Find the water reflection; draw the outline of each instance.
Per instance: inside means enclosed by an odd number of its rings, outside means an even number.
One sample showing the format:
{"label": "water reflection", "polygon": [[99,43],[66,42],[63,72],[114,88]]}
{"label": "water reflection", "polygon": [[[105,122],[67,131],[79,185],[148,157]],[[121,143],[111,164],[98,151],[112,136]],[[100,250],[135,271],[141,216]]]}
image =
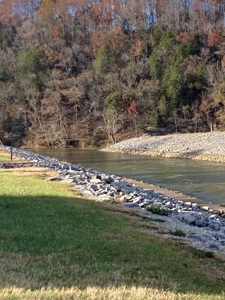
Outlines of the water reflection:
{"label": "water reflection", "polygon": [[31,149],[31,151],[37,152],[48,156],[53,157],[89,168],[95,169],[104,172],[132,178],[170,189],[179,191],[191,196],[192,196],[214,203],[225,203],[225,189],[224,185],[225,179],[225,164],[209,162],[187,160],[181,159],[155,158],[117,153],[113,153],[101,152],[96,149]]}

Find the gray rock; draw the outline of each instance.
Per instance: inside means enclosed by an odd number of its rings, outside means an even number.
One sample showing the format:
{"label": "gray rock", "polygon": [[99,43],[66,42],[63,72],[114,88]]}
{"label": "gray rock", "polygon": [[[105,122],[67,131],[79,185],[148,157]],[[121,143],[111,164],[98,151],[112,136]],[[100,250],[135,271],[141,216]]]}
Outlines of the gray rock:
{"label": "gray rock", "polygon": [[207,225],[207,223],[202,219],[198,219],[195,221],[195,225],[199,227],[206,227]]}
{"label": "gray rock", "polygon": [[186,223],[191,225],[195,225],[196,221],[196,213],[187,211],[183,211],[181,214],[180,212],[179,219]]}
{"label": "gray rock", "polygon": [[101,180],[97,178],[94,178],[90,179],[90,182],[95,184],[102,183],[102,180]]}
{"label": "gray rock", "polygon": [[202,209],[206,211],[209,211],[209,207],[207,206],[202,206]]}
{"label": "gray rock", "polygon": [[174,208],[174,204],[170,201],[165,201],[164,205],[165,205],[167,209],[171,209]]}
{"label": "gray rock", "polygon": [[62,169],[69,170],[70,168],[71,167],[67,164],[63,164],[61,167]]}
{"label": "gray rock", "polygon": [[82,193],[87,196],[92,196],[93,194],[92,195],[91,191],[84,189],[82,189]]}
{"label": "gray rock", "polygon": [[139,208],[139,205],[136,203],[124,203],[123,206],[130,208]]}
{"label": "gray rock", "polygon": [[66,178],[61,182],[69,184],[72,183],[73,183],[74,179],[72,178]]}
{"label": "gray rock", "polygon": [[193,239],[197,241],[202,241],[203,240],[201,236],[196,234],[189,234],[185,236],[188,238]]}
{"label": "gray rock", "polygon": [[217,216],[219,215],[213,214],[209,216],[209,219],[217,219]]}
{"label": "gray rock", "polygon": [[98,186],[96,184],[92,184],[88,187],[90,187],[90,189],[94,190],[92,191],[97,191],[98,190]]}
{"label": "gray rock", "polygon": [[220,249],[218,245],[215,243],[209,243],[208,248],[209,246],[209,249],[219,250]]}
{"label": "gray rock", "polygon": [[224,239],[225,241],[225,233],[219,231],[217,234],[217,238],[220,239]]}
{"label": "gray rock", "polygon": [[211,229],[215,230],[219,230],[222,225],[220,221],[218,220],[213,220],[215,219],[211,220],[210,221],[208,225]]}

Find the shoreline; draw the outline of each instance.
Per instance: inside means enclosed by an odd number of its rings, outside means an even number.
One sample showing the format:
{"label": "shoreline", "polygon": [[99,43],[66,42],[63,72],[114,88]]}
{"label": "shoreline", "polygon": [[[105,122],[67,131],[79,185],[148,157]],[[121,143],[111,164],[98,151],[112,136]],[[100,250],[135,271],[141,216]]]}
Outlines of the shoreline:
{"label": "shoreline", "polygon": [[125,180],[132,184],[136,185],[144,189],[150,189],[154,191],[155,193],[159,193],[167,197],[173,198],[177,201],[188,202],[193,203],[197,203],[200,208],[206,211],[211,210],[215,213],[224,213],[225,211],[225,207],[224,205],[211,203],[191,196],[186,195],[180,192],[171,190],[157,186],[152,184],[139,181],[133,179],[125,178]]}
{"label": "shoreline", "polygon": [[[211,251],[225,255],[225,209],[213,209],[208,206],[204,208],[195,201],[195,198],[190,198],[179,193],[160,188],[153,190],[153,186],[149,185],[146,187],[145,183],[140,182],[113,175],[107,174],[101,172],[65,162],[59,161],[58,159],[19,149],[13,147],[13,155],[25,162],[17,165],[13,163],[7,164],[0,164],[0,168],[10,168],[37,167],[42,167],[54,170],[58,175],[48,179],[51,181],[57,181],[68,184],[73,184],[77,192],[85,198],[89,198],[95,201],[110,203],[116,203],[122,207],[135,210],[138,215],[145,218],[154,218],[157,214],[157,219],[161,219],[165,224],[166,232],[163,236],[172,238],[169,232],[179,230],[185,234],[185,240],[187,244],[195,248],[207,251]],[[166,214],[155,213],[150,209],[153,207],[166,211]],[[5,147],[6,152],[10,150],[9,147]],[[177,197],[185,199],[190,201],[183,201]]]}
{"label": "shoreline", "polygon": [[[215,212],[221,213],[225,213],[225,203],[223,204],[216,204],[191,196],[185,194],[181,192],[167,189],[168,188],[163,188],[159,186],[149,183],[129,178],[123,178],[123,179],[131,184],[147,190],[153,190],[156,194],[161,194],[167,197],[173,198],[177,201],[196,203],[203,209],[206,210],[211,210]],[[16,160],[12,161],[8,161],[8,162],[4,164],[9,167],[9,169],[11,165],[15,169],[18,164],[18,168],[26,167],[26,166],[30,167],[30,161],[19,160],[16,156]]]}
{"label": "shoreline", "polygon": [[207,155],[190,154],[184,153],[162,152],[146,151],[128,150],[130,151],[124,150],[120,150],[112,149],[112,150],[107,147],[108,148],[102,149],[99,151],[108,152],[118,152],[126,154],[137,155],[143,155],[153,157],[171,158],[178,159],[189,159],[199,161],[205,161],[212,162],[225,163],[225,156]]}
{"label": "shoreline", "polygon": [[[189,196],[181,192],[167,189],[168,188],[163,188],[159,186],[129,178],[124,178],[122,179],[133,185],[141,188],[146,190],[150,190],[154,191],[154,193],[163,195],[170,198],[174,198],[177,201],[188,202],[193,203],[197,203],[200,208],[206,211],[211,210],[215,213],[221,214],[225,213],[225,204],[215,204],[195,197]],[[31,162],[17,159],[16,160],[5,163],[4,164],[4,168],[9,169],[18,168],[31,167]],[[1,166],[0,169],[4,169]]]}
{"label": "shoreline", "polygon": [[217,162],[225,163],[225,132],[211,132],[209,133],[198,133],[176,134],[159,136],[155,136],[143,135],[139,137],[126,140],[117,143],[108,147],[102,149],[99,151],[112,152],[116,152],[127,153],[135,155],[145,155],[155,157],[162,157],[182,159],[189,159],[202,161]]}

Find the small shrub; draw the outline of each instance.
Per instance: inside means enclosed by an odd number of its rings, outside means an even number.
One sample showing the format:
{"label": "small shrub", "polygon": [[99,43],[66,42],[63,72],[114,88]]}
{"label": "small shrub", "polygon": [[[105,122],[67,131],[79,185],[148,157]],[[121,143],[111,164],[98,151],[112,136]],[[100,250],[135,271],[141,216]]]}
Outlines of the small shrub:
{"label": "small shrub", "polygon": [[211,251],[205,251],[204,255],[206,256],[204,257],[210,258],[214,258],[215,257],[215,253]]}
{"label": "small shrub", "polygon": [[109,199],[105,201],[108,203],[113,204],[118,203],[115,199]]}
{"label": "small shrub", "polygon": [[200,249],[193,249],[194,254],[198,257],[201,258],[214,258],[215,256],[214,252],[202,250]]}
{"label": "small shrub", "polygon": [[181,237],[185,237],[185,232],[181,231],[183,230],[177,229],[176,230],[172,232],[171,230],[171,233],[172,235]]}
{"label": "small shrub", "polygon": [[147,210],[152,212],[154,214],[162,215],[167,216],[172,213],[171,212],[171,211],[167,209],[162,208],[161,205],[156,205],[152,204],[152,205],[147,206],[146,210],[147,208]]}

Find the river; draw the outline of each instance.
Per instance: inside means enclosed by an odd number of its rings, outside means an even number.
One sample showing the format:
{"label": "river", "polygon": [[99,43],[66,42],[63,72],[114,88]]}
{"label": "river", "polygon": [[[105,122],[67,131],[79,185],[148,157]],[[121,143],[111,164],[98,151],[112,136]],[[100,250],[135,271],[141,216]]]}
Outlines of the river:
{"label": "river", "polygon": [[187,195],[191,196],[210,202],[217,204],[225,204],[225,163],[219,163],[169,158],[159,158],[136,155],[131,155],[118,153],[104,152],[99,151],[96,149],[74,149],[70,148],[62,149],[43,149],[31,149],[31,151],[40,153],[40,154],[56,158],[62,161],[65,161],[103,172],[131,178],[156,185],[165,188],[181,192]]}

